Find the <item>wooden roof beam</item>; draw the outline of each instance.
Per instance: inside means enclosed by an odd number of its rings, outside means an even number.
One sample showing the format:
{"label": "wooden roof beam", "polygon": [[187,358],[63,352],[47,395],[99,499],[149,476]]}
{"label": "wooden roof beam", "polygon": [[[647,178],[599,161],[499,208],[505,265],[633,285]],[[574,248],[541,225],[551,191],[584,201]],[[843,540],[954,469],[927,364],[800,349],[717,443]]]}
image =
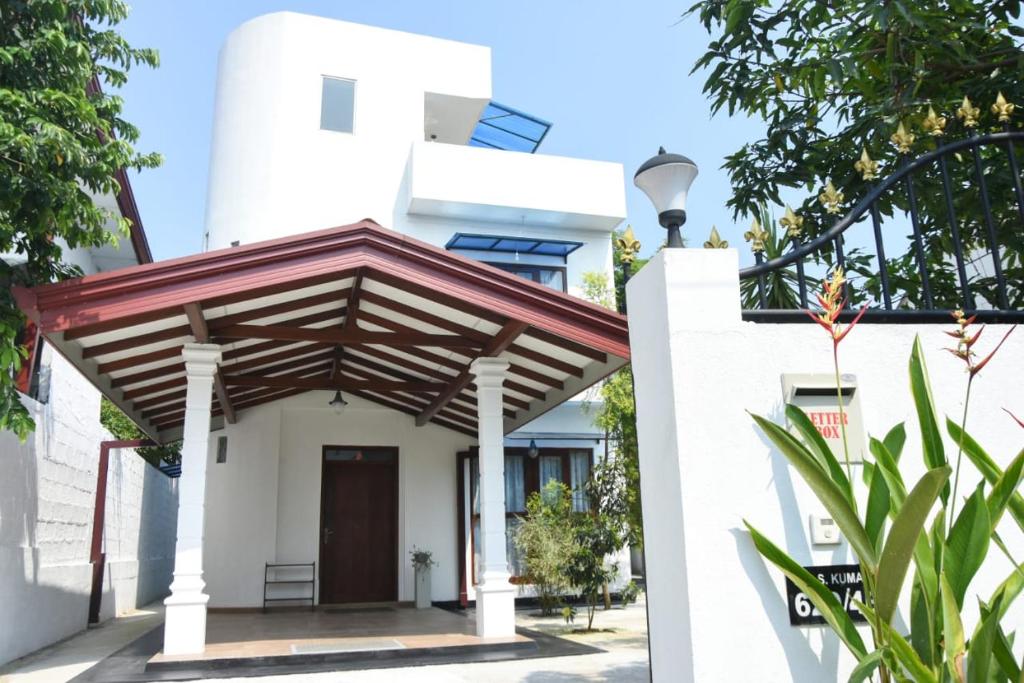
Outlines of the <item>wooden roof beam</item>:
{"label": "wooden roof beam", "polygon": [[[185,313],[194,336],[199,343],[210,343],[210,333],[201,304],[192,302],[184,305]],[[219,366],[214,375],[214,388],[220,408],[227,423],[233,425],[236,421],[236,415],[225,385]]]}
{"label": "wooden roof beam", "polygon": [[232,325],[218,330],[218,336],[225,338],[240,339],[250,338],[263,339],[320,342],[339,344],[377,344],[400,347],[417,347],[422,346],[459,349],[466,348],[479,348],[478,342],[454,335],[438,335],[434,334],[377,332],[327,328],[306,328],[277,325]]}
{"label": "wooden roof beam", "polygon": [[[436,416],[440,410],[446,407],[448,403],[464,390],[471,382],[472,377],[469,364],[463,370],[432,403],[416,417],[416,426],[422,426]],[[522,333],[528,328],[528,324],[518,321],[509,321],[502,328],[481,351],[478,357],[496,357],[506,350],[515,340]]]}

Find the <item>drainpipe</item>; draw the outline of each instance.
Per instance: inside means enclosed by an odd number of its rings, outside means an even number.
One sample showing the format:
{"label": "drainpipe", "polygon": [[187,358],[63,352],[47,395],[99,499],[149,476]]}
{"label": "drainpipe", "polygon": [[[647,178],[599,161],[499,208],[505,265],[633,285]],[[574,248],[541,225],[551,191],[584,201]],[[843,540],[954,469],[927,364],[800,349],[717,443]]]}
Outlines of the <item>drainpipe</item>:
{"label": "drainpipe", "polygon": [[103,534],[105,519],[106,488],[110,449],[148,447],[158,445],[149,439],[136,439],[134,440],[111,440],[101,442],[97,479],[90,557],[92,568],[92,584],[90,597],[88,623],[93,624],[99,623],[105,560],[103,549]]}

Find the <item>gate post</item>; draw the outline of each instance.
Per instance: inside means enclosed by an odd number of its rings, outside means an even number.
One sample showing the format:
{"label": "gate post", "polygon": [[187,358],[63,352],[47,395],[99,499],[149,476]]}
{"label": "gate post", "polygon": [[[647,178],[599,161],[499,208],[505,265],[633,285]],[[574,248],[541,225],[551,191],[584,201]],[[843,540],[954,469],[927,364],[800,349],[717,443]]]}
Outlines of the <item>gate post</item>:
{"label": "gate post", "polygon": [[[695,596],[690,563],[716,561],[704,554],[708,549],[688,537],[697,533],[700,498],[717,492],[706,490],[710,482],[688,475],[693,460],[712,456],[713,443],[695,443],[685,420],[688,406],[701,399],[702,387],[682,380],[687,361],[705,364],[708,382],[715,381],[714,358],[692,358],[708,349],[692,348],[693,333],[738,331],[742,325],[737,251],[733,249],[662,249],[626,286],[635,391],[643,515],[651,675],[654,681],[680,681],[713,680],[697,675],[695,640],[699,630],[713,627],[728,629],[726,621],[713,626],[707,611],[710,596]],[[734,640],[738,655],[743,646]],[[706,653],[713,658],[721,653]]]}

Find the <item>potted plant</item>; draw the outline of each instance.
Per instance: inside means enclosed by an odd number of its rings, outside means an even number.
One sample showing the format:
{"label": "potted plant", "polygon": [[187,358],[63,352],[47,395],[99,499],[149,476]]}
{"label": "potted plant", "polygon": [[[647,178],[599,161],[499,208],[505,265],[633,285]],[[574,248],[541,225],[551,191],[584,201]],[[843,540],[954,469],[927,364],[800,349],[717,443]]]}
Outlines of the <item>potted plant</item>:
{"label": "potted plant", "polygon": [[431,607],[431,588],[430,571],[431,567],[437,564],[432,558],[432,552],[428,550],[422,550],[415,547],[410,553],[415,573],[415,604],[417,609],[423,609]]}

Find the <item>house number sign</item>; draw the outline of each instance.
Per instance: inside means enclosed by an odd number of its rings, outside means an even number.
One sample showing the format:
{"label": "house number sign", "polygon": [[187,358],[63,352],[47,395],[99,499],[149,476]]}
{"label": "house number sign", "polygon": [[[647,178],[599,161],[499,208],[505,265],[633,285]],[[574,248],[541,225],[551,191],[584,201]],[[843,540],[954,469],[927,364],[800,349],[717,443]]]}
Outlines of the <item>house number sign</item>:
{"label": "house number sign", "polygon": [[[841,565],[809,566],[804,568],[824,583],[833,593],[854,621],[866,622],[865,617],[855,608],[853,600],[864,601],[864,591],[860,566],[856,564]],[[795,626],[825,624],[825,620],[807,596],[787,577],[786,581],[787,597],[790,623]]]}

